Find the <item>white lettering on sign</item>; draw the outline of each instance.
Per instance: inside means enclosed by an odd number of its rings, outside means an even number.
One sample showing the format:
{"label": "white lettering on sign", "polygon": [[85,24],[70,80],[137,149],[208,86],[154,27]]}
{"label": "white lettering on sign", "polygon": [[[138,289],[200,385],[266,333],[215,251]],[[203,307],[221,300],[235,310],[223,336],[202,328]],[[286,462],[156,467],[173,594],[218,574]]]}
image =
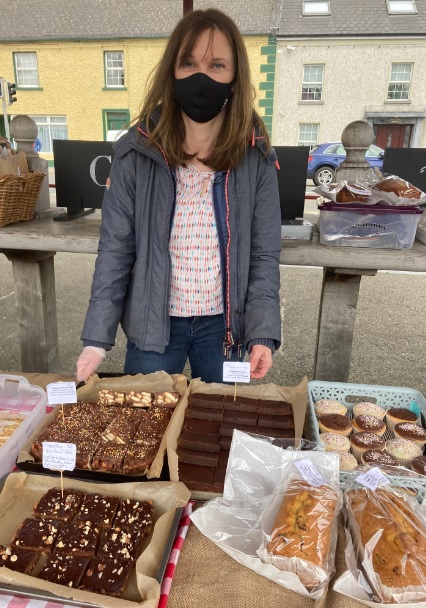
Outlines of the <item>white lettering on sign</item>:
{"label": "white lettering on sign", "polygon": [[46,388],[47,390],[48,401],[49,405],[54,405],[70,403],[77,403],[76,386],[75,382],[58,382],[48,384]]}
{"label": "white lettering on sign", "polygon": [[293,463],[299,471],[304,479],[313,486],[318,487],[326,483],[327,479],[322,476],[316,469],[311,461],[307,459],[302,459]]}
{"label": "white lettering on sign", "polygon": [[376,490],[379,485],[388,485],[390,482],[382,473],[378,467],[374,467],[366,472],[356,477],[356,481],[362,485],[374,491]]}
{"label": "white lettering on sign", "polygon": [[67,470],[71,471],[74,470],[76,461],[76,445],[71,443],[47,442],[43,442],[43,467],[49,469],[62,471]]}
{"label": "white lettering on sign", "polygon": [[223,362],[223,382],[239,382],[250,383],[250,362]]}
{"label": "white lettering on sign", "polygon": [[104,158],[108,159],[111,164],[112,160],[111,162],[111,156],[102,155],[94,158],[90,165],[90,176],[94,183],[99,186],[104,187],[106,186],[106,184],[102,184],[97,181],[96,174],[96,165],[99,159]]}

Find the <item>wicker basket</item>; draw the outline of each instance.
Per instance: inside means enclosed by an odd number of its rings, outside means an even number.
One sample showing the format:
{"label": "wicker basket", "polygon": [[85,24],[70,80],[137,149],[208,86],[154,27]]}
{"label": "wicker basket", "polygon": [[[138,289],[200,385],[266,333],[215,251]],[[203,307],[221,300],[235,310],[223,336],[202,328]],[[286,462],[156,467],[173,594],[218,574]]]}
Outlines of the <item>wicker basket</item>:
{"label": "wicker basket", "polygon": [[25,220],[29,220],[33,218],[36,203],[45,176],[45,172],[31,172],[20,176],[14,175],[8,175],[0,179],[0,227],[13,223]]}

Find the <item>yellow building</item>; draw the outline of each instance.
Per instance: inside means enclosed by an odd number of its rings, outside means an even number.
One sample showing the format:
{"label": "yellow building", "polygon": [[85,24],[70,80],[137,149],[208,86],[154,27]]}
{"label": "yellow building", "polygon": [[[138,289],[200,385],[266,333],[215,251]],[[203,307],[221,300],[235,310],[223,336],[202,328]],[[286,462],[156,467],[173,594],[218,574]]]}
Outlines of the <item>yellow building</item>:
{"label": "yellow building", "polygon": [[[97,3],[79,0],[59,4],[67,10],[58,15],[59,3],[39,0],[41,20],[27,17],[25,11],[25,0],[17,0],[13,3],[0,1],[0,76],[16,83],[17,102],[7,108],[9,117],[18,114],[28,114],[37,122],[42,147],[40,155],[52,162],[52,139],[93,140],[113,139],[121,129],[137,116],[146,91],[148,78],[162,54],[168,35],[182,14],[182,0],[135,0],[132,6],[152,10],[135,32],[134,14],[121,15],[121,22],[117,23],[121,3],[128,8],[128,3],[119,0],[113,5],[106,0]],[[256,104],[268,127],[272,130],[272,113],[274,89],[276,40],[268,35],[267,22],[259,26],[265,33],[255,33],[255,28],[243,22],[242,29],[250,60],[253,83],[257,92]],[[0,132],[4,130],[3,116],[0,115]],[[97,14],[102,7],[110,16]],[[238,23],[238,15],[228,11]]]}

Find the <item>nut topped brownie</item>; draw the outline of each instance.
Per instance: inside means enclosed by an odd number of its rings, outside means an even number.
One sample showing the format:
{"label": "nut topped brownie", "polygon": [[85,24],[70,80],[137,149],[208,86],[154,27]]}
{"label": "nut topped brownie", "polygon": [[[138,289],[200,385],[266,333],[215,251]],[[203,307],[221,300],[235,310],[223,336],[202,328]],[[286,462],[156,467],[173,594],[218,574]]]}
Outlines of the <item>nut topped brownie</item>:
{"label": "nut topped brownie", "polygon": [[39,573],[38,578],[54,583],[66,586],[72,588],[77,588],[84,574],[89,563],[89,558],[86,558],[73,555],[63,555],[54,553],[48,556],[45,564]]}
{"label": "nut topped brownie", "polygon": [[118,559],[121,561],[135,561],[139,556],[144,536],[145,536],[141,529],[124,530],[117,527],[106,530],[104,539],[99,548],[97,553],[97,557],[107,559]]}
{"label": "nut topped brownie", "polygon": [[63,498],[61,489],[55,488],[51,488],[41,498],[33,509],[33,516],[46,519],[53,519],[67,522],[71,521],[78,511],[85,496],[84,492],[68,489],[63,489]]}
{"label": "nut topped brownie", "polygon": [[118,527],[124,529],[130,529],[137,528],[143,531],[144,536],[150,533],[153,521],[153,507],[151,501],[138,501],[136,500],[126,499],[121,501],[119,506],[113,523],[114,527]]}
{"label": "nut topped brownie", "polygon": [[63,522],[52,520],[46,520],[35,518],[27,518],[21,523],[12,540],[12,544],[21,548],[36,550],[46,553],[51,552],[61,526]]}
{"label": "nut topped brownie", "polygon": [[133,569],[133,563],[130,561],[120,561],[116,559],[107,559],[96,557],[90,560],[85,574],[79,587],[80,589],[91,592],[116,597],[121,596],[126,586]]}
{"label": "nut topped brownie", "polygon": [[99,539],[100,529],[94,526],[90,526],[81,522],[78,524],[63,524],[59,531],[54,545],[53,552],[57,553],[73,555],[81,557],[91,557],[95,555]]}
{"label": "nut topped brownie", "polygon": [[111,526],[120,502],[119,498],[112,496],[105,496],[97,494],[86,494],[85,498],[76,517],[75,523],[104,528]]}
{"label": "nut topped brownie", "polygon": [[14,571],[20,572],[24,574],[30,574],[36,565],[40,557],[41,553],[39,550],[31,550],[20,548],[16,546],[0,546],[0,567],[6,567]]}

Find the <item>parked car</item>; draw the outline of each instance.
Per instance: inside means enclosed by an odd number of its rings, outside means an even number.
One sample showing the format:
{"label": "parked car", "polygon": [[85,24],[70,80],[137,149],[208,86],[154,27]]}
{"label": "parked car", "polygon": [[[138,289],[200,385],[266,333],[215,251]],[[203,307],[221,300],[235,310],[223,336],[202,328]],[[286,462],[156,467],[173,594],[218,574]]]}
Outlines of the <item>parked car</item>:
{"label": "parked car", "polygon": [[[335,180],[335,170],[346,157],[346,152],[343,146],[340,142],[319,144],[312,149],[308,157],[308,167],[307,178],[312,179],[317,186],[323,184],[329,184]],[[366,153],[365,158],[372,167],[378,167],[381,171],[383,160],[384,150],[375,145],[370,145]]]}

